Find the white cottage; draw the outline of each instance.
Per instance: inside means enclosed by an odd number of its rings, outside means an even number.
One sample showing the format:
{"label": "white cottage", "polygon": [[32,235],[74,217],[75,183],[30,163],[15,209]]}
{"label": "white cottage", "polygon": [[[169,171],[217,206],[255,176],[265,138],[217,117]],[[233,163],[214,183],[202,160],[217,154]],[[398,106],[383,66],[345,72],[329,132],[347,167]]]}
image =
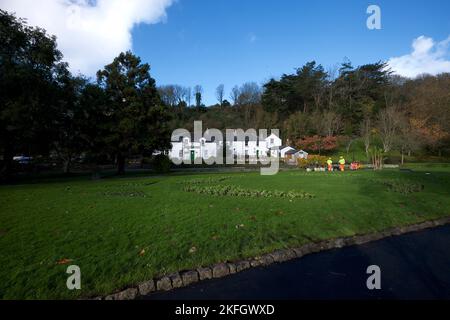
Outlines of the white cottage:
{"label": "white cottage", "polygon": [[280,149],[280,157],[282,158],[286,158],[297,151],[296,149],[290,146],[282,146]]}
{"label": "white cottage", "polygon": [[281,139],[273,133],[263,140],[259,140],[258,138],[252,139],[246,137],[244,141],[238,141],[238,137],[235,134],[233,141],[225,141],[225,147],[222,141],[215,141],[214,136],[210,141],[203,138],[199,139],[199,141],[191,141],[191,137],[180,137],[180,140],[176,142],[172,142],[172,148],[169,152],[169,157],[188,161],[192,161],[198,158],[206,159],[218,156],[218,152],[223,148],[223,153],[225,156],[227,148],[235,157],[246,157],[250,158],[265,157],[269,156],[274,157],[278,157],[281,144]]}
{"label": "white cottage", "polygon": [[172,142],[172,148],[169,152],[169,156],[171,159],[174,158],[181,159],[187,161],[192,161],[197,158],[208,159],[216,156],[219,148],[213,136],[211,140],[204,139],[206,138],[201,138],[198,142],[192,141],[190,137],[180,137],[180,140],[177,142]]}
{"label": "white cottage", "polygon": [[308,153],[306,151],[300,150],[298,151],[295,153],[294,152],[294,156],[295,158],[306,159],[308,158]]}

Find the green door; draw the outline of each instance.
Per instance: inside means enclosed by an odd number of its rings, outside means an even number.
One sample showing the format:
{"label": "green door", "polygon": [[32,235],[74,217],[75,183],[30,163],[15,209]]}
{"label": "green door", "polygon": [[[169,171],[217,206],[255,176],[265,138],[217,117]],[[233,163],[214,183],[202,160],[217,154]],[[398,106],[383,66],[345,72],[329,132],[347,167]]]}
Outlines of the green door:
{"label": "green door", "polygon": [[195,158],[195,151],[193,150],[191,150],[191,162],[194,162]]}

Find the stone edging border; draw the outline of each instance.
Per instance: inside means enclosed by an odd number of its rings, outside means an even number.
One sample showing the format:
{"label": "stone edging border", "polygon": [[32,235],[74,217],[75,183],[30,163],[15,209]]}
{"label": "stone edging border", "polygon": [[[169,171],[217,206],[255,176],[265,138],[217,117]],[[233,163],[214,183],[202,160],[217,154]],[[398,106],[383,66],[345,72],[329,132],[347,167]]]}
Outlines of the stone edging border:
{"label": "stone edging border", "polygon": [[282,262],[297,258],[313,253],[336,248],[341,248],[345,246],[358,245],[382,239],[387,237],[399,235],[445,225],[450,223],[450,217],[446,217],[438,219],[427,221],[417,224],[391,228],[384,231],[367,234],[336,238],[307,244],[297,248],[284,249],[280,249],[273,252],[252,258],[232,262],[220,263],[205,267],[200,267],[194,270],[186,270],[167,275],[140,283],[140,284],[110,295],[93,298],[93,300],[133,300],[157,291],[167,291],[178,288],[188,286],[199,281],[210,279],[224,277],[251,268],[261,266],[267,266],[274,263]]}

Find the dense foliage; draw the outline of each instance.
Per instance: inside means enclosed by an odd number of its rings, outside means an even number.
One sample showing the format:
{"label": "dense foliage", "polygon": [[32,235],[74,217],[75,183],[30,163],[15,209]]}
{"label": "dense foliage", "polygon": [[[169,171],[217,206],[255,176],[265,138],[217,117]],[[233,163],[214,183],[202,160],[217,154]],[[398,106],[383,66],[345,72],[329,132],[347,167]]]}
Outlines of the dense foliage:
{"label": "dense foliage", "polygon": [[215,91],[218,103],[211,106],[204,106],[202,86],[196,85],[193,89],[176,85],[157,86],[150,74],[150,66],[130,52],[122,53],[97,73],[97,81],[93,82],[81,76],[71,75],[54,38],[41,28],[28,26],[25,21],[1,9],[0,14],[0,178],[11,175],[14,156],[25,155],[68,171],[74,162],[87,164],[95,173],[100,164],[116,164],[119,173],[123,173],[128,159],[139,157],[143,159],[153,156],[154,151],[167,151],[170,147],[170,132],[178,127],[192,130],[194,121],[201,120],[204,128],[280,129],[284,143],[312,153],[325,154],[345,150],[347,154],[356,142],[364,144],[366,162],[370,160],[370,151],[374,147],[382,149],[383,154],[398,152],[402,158],[411,154],[450,155],[450,74],[424,75],[414,79],[406,79],[392,74],[385,62],[378,62],[355,67],[347,60],[334,69],[326,70],[314,61],[308,62],[291,74],[284,74],[278,79],[271,79],[261,86],[252,81],[231,88],[227,101],[224,85],[220,84]]}
{"label": "dense foliage", "polygon": [[62,55],[57,49],[56,38],[47,35],[44,29],[30,27],[22,20],[2,10],[0,10],[0,177],[8,177],[12,170],[13,156],[21,154],[38,158],[49,158],[48,162],[63,162],[64,171],[68,172],[73,161],[83,162],[91,164],[95,173],[99,161],[116,162],[119,174],[124,172],[126,158],[134,154],[150,155],[156,150],[164,150],[169,148],[170,131],[167,124],[170,116],[167,107],[160,99],[155,81],[150,75],[150,65],[141,63],[140,59],[129,52],[122,53],[110,64],[98,71],[97,83],[92,83],[80,76],[73,76],[68,70],[68,65],[62,61]]}
{"label": "dense foliage", "polygon": [[[258,89],[256,84],[246,84],[231,89],[230,97],[232,104],[219,103],[209,107],[190,107],[188,101],[173,108],[174,118],[171,124],[172,128],[182,127],[191,130],[194,120],[202,120],[205,127],[222,129],[229,128],[279,128],[285,143],[314,153],[328,153],[338,149],[349,151],[356,140],[362,141],[366,160],[370,159],[369,150],[372,146],[381,147],[385,153],[396,151],[403,156],[414,153],[442,156],[450,153],[450,78],[450,74],[442,74],[435,76],[423,75],[413,79],[407,79],[392,74],[386,63],[380,62],[354,67],[349,61],[345,61],[336,69],[325,71],[323,67],[313,61],[307,63],[293,74],[284,74],[278,79],[271,79]],[[222,92],[224,87],[219,86],[217,91]]]}

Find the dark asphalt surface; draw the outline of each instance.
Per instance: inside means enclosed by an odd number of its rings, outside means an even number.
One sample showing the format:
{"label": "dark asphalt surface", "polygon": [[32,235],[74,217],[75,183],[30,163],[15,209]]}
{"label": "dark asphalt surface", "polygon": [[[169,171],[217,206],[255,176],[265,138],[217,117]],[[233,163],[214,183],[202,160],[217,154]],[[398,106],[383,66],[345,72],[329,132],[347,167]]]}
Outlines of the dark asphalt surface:
{"label": "dark asphalt surface", "polygon": [[[419,232],[383,239],[375,242],[317,253],[283,263],[251,269],[220,279],[214,279],[200,282],[191,286],[167,292],[149,295],[145,299],[162,300],[185,300],[264,299],[450,299],[450,225]],[[365,271],[369,265],[378,265],[381,269],[381,290],[367,290],[366,281],[369,276]]]}

